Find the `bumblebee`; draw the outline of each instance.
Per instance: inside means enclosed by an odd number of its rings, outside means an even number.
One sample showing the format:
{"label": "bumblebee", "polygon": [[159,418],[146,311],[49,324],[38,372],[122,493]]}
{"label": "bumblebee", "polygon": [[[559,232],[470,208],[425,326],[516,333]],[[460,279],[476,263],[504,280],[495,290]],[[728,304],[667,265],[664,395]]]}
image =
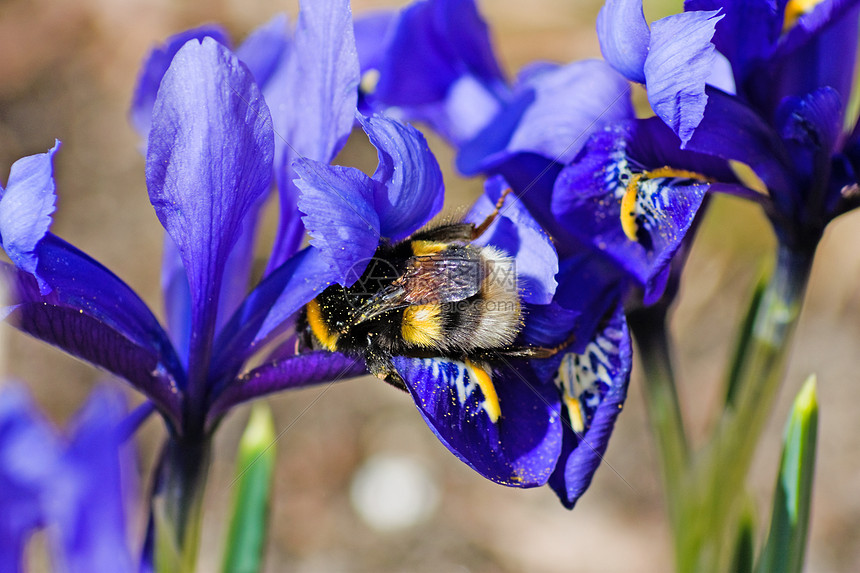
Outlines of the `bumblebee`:
{"label": "bumblebee", "polygon": [[491,214],[480,225],[464,222],[444,224],[419,231],[403,241],[392,243],[383,242],[352,286],[331,285],[301,310],[297,325],[299,350],[324,349],[363,358],[370,372],[393,385],[405,389],[405,385],[391,364],[391,357],[440,358],[461,361],[487,371],[487,366],[500,357],[547,357],[556,349],[514,346],[515,339],[524,326],[514,260],[493,246],[479,246],[471,243],[484,233],[497,217],[510,188],[503,193]]}

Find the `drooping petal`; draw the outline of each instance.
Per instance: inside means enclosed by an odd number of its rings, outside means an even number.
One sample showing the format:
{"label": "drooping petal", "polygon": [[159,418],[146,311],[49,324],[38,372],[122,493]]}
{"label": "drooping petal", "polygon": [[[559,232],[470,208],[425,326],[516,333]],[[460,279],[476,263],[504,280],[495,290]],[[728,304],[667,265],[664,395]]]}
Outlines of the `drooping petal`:
{"label": "drooping petal", "polygon": [[62,459],[62,470],[54,476],[47,493],[47,517],[62,553],[61,562],[70,573],[84,573],[100,571],[132,572],[133,566],[127,541],[123,494],[121,490],[120,457],[121,436],[116,432],[125,410],[121,396],[104,388],[96,389],[76,418],[70,443]]}
{"label": "drooping petal", "polygon": [[151,126],[153,106],[163,77],[177,52],[190,40],[201,40],[206,37],[210,37],[229,47],[230,43],[229,36],[224,29],[216,25],[207,25],[184,31],[167,39],[164,44],[151,50],[140,70],[130,110],[130,117],[132,124],[145,143],[148,138],[149,131]]}
{"label": "drooping petal", "polygon": [[644,66],[649,101],[654,111],[681,139],[683,148],[701,121],[708,98],[705,92],[706,82],[713,68],[715,59],[714,46],[711,42],[715,27],[722,17],[717,11],[709,12],[688,12],[667,17],[652,24],[650,47]]}
{"label": "drooping petal", "polygon": [[246,65],[253,75],[257,84],[265,95],[267,85],[282,60],[286,57],[291,45],[291,39],[288,26],[288,20],[285,14],[278,14],[269,21],[255,29],[235,51],[238,58]]}
{"label": "drooping petal", "polygon": [[[480,238],[473,242],[478,245],[491,245],[499,249],[514,259],[514,271],[518,278],[518,284],[523,302],[535,304],[547,304],[552,300],[557,285],[555,276],[558,271],[558,257],[550,238],[515,195],[509,194],[499,212],[499,216]],[[502,177],[495,177],[486,182],[485,191],[467,215],[466,220],[474,223],[479,224],[494,211],[496,203],[501,195],[509,187]],[[504,268],[497,271],[504,272]]]}
{"label": "drooping petal", "polygon": [[442,209],[444,190],[441,170],[423,135],[411,126],[380,116],[366,118],[359,116],[359,121],[378,153],[378,165],[372,179],[381,184],[375,188],[374,204],[380,220],[379,228],[382,235],[395,242],[410,235],[423,226]]}
{"label": "drooping petal", "polygon": [[597,16],[597,30],[602,54],[611,65],[631,81],[645,83],[646,79],[644,67],[648,53],[651,33],[643,13],[642,0],[608,0]]}
{"label": "drooping petal", "polygon": [[12,166],[6,188],[0,196],[0,244],[13,263],[22,270],[34,276],[38,282],[41,291],[47,295],[51,288],[37,272],[38,260],[37,246],[48,232],[52,222],[51,216],[55,209],[56,191],[53,175],[53,157],[61,145],[57,140],[54,147],[46,153],[29,156],[18,160]]}
{"label": "drooping petal", "polygon": [[[628,153],[628,142],[636,135],[622,127],[615,127],[595,136],[590,141],[585,154],[559,174],[553,197],[553,212],[583,241],[591,244],[594,249],[607,255],[646,289],[664,269],[679,246],[691,224],[710,184],[705,175],[674,168],[660,166],[651,172]],[[650,300],[661,293],[646,292],[646,299]]]}
{"label": "drooping petal", "polygon": [[268,109],[247,68],[225,48],[209,37],[201,43],[190,41],[176,55],[162,82],[154,108],[147,160],[147,186],[157,215],[179,250],[187,273],[192,300],[192,336],[189,353],[189,369],[194,394],[201,392],[216,322],[216,313],[226,260],[242,231],[245,216],[267,190],[272,171],[273,135]]}
{"label": "drooping petal", "polygon": [[209,419],[212,423],[235,405],[283,390],[303,387],[310,385],[342,380],[366,374],[364,361],[337,353],[318,351],[284,358],[260,366],[231,382],[217,398],[209,409]]}
{"label": "drooping petal", "polygon": [[559,369],[556,383],[561,394],[564,413],[564,440],[558,465],[548,483],[556,492],[565,507],[572,508],[591,483],[594,474],[603,459],[615,422],[625,401],[631,368],[632,357],[630,339],[622,309],[618,307],[604,326],[598,331],[582,352],[565,356]]}
{"label": "drooping petal", "polygon": [[337,282],[349,286],[362,274],[364,266],[375,252],[381,237],[379,217],[374,207],[375,195],[383,193],[381,185],[357,169],[304,160],[296,163],[293,168],[301,176],[295,183],[302,192],[297,208],[304,214],[302,219],[307,230],[311,236],[310,243],[319,249],[322,255],[335,270]]}
{"label": "drooping petal", "polygon": [[272,79],[272,96],[268,100],[271,105],[275,129],[277,133],[275,166],[280,195],[281,220],[267,271],[271,272],[295,252],[301,242],[303,230],[296,214],[297,193],[293,183],[295,173],[292,168],[296,161],[304,158],[328,164],[345,144],[354,123],[360,74],[351,13],[348,0],[325,0],[302,4],[290,57]]}
{"label": "drooping petal", "polygon": [[557,395],[551,385],[541,384],[527,366],[506,364],[491,373],[474,364],[435,358],[425,359],[394,357],[394,365],[406,384],[420,412],[430,428],[445,446],[460,459],[486,478],[501,484],[516,487],[532,487],[544,485],[555,465],[561,448],[561,424]]}
{"label": "drooping petal", "polygon": [[12,298],[12,306],[6,309],[4,316],[15,326],[44,341],[116,374],[125,379],[153,400],[168,419],[175,421],[180,417],[180,390],[185,384],[183,369],[164,331],[143,301],[122,281],[94,260],[49,233],[40,245],[39,271],[51,288],[50,294],[42,295],[31,276],[8,265],[2,266],[4,278]]}

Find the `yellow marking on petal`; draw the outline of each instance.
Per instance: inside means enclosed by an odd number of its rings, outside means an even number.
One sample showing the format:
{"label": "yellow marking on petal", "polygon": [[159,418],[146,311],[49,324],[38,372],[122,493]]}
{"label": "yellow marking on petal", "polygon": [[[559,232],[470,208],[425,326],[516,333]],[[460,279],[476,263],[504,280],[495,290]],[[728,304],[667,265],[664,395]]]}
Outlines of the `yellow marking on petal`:
{"label": "yellow marking on petal", "polygon": [[766,185],[749,165],[739,161],[729,160],[729,165],[733,173],[744,186],[766,196],[770,196]]}
{"label": "yellow marking on petal", "polygon": [[784,10],[783,33],[791,29],[801,17],[812,12],[823,0],[789,0],[786,5]]}
{"label": "yellow marking on petal", "polygon": [[325,349],[333,352],[336,348],[336,344],[338,337],[338,333],[332,332],[324,321],[319,303],[314,299],[306,307],[308,323],[314,335]]}
{"label": "yellow marking on petal", "polygon": [[408,306],[404,311],[401,327],[401,333],[404,340],[411,344],[424,347],[436,347],[442,340],[442,334],[441,307],[437,304]]}
{"label": "yellow marking on petal", "polygon": [[572,430],[575,432],[580,434],[584,432],[585,428],[585,423],[580,403],[577,398],[570,396],[565,393],[564,398],[565,406],[568,412]]}
{"label": "yellow marking on petal", "polygon": [[482,405],[492,423],[496,424],[501,414],[499,399],[490,375],[487,371],[466,359],[465,364],[468,370],[470,377],[480,388],[484,397],[484,401]]}
{"label": "yellow marking on petal", "polygon": [[636,241],[637,237],[638,225],[635,220],[636,214],[636,202],[638,191],[638,186],[640,179],[644,176],[640,172],[632,176],[627,186],[627,188],[621,202],[621,222],[622,228],[626,236],[632,241]]}
{"label": "yellow marking on petal", "polygon": [[377,87],[380,77],[380,72],[376,69],[370,69],[361,75],[359,89],[366,94],[373,94]]}
{"label": "yellow marking on petal", "polygon": [[664,166],[654,170],[646,171],[643,175],[648,179],[652,179],[664,177],[669,178],[691,179],[705,181],[711,180],[706,176],[697,172],[686,170],[673,168],[668,166]]}
{"label": "yellow marking on petal", "polygon": [[411,242],[412,249],[415,256],[419,257],[424,256],[428,256],[436,254],[448,248],[448,244],[444,243],[421,240],[416,240]]}

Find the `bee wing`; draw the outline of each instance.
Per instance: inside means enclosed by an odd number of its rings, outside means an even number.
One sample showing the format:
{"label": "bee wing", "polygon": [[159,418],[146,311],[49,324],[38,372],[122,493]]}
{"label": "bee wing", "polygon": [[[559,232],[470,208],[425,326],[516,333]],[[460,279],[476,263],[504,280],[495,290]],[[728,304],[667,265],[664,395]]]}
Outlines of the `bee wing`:
{"label": "bee wing", "polygon": [[403,275],[376,293],[358,309],[356,322],[362,322],[389,311],[413,305],[438,304],[463,300],[479,292],[483,278],[483,270],[478,257],[462,257],[454,258],[435,255],[411,257]]}

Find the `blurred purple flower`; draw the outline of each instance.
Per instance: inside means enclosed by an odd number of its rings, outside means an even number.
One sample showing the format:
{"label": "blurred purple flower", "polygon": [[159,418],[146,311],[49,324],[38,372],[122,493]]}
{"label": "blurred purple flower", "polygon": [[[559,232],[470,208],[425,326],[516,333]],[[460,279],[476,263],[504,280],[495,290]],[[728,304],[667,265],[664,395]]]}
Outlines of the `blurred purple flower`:
{"label": "blurred purple flower", "polygon": [[36,410],[26,392],[20,387],[9,387],[0,392],[0,570],[11,572],[22,571],[25,545],[36,530],[44,529],[48,537],[55,569],[75,573],[99,573],[132,571],[132,562],[127,542],[120,478],[120,452],[121,436],[118,428],[124,409],[120,395],[105,389],[97,389],[73,422],[67,439],[61,438]]}

